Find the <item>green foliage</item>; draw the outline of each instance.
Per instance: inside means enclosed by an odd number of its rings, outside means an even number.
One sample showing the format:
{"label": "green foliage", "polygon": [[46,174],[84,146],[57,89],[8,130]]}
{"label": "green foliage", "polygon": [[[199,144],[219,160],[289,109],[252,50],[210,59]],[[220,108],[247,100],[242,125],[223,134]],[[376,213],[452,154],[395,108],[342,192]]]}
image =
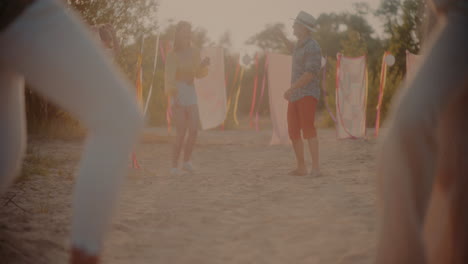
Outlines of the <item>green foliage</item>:
{"label": "green foliage", "polygon": [[383,1],[380,7],[375,13],[385,21],[384,30],[388,37],[385,47],[389,51],[397,58],[396,63],[392,68],[392,71],[395,71],[399,74],[403,74],[406,72],[405,61],[406,51],[409,51],[413,53],[418,53],[420,49],[423,38],[423,22],[426,17],[424,0],[388,0],[387,1]]}
{"label": "green foliage", "polygon": [[156,17],[159,4],[157,0],[127,0],[123,1],[105,0],[67,0],[70,7],[77,11],[88,24],[92,25],[108,23],[112,25],[116,31],[118,37],[126,41],[133,41],[139,36],[145,34],[145,35],[155,33],[157,29],[157,21]]}
{"label": "green foliage", "polygon": [[356,31],[352,30],[348,30],[346,37],[346,38],[341,41],[341,45],[343,50],[343,54],[346,54],[346,56],[353,57],[358,57],[367,54],[367,43],[361,37],[360,33]]}
{"label": "green foliage", "polygon": [[288,51],[278,34],[277,32],[285,32],[285,28],[284,24],[280,23],[270,24],[266,25],[265,29],[251,37],[246,42],[247,45],[254,45],[258,47],[265,52],[270,52],[287,53]]}

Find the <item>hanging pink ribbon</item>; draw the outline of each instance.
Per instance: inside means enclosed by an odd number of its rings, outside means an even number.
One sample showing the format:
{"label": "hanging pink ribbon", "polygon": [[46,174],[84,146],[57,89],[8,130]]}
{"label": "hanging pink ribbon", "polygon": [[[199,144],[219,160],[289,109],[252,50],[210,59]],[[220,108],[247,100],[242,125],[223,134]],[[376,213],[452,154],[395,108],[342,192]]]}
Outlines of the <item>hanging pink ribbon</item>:
{"label": "hanging pink ribbon", "polygon": [[141,168],[136,156],[136,153],[133,151],[131,155],[132,161],[131,168],[138,169],[140,169]]}

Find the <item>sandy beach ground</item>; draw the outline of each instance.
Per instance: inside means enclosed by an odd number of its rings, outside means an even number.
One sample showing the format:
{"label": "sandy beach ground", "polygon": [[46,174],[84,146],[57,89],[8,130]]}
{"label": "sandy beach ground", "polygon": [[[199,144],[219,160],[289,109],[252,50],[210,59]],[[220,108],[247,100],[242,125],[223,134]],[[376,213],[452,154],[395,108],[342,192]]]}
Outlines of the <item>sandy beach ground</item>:
{"label": "sandy beach ground", "polygon": [[[121,264],[172,263],[208,264],[229,263],[281,264],[320,263],[372,263],[375,253],[376,224],[376,208],[375,139],[361,140],[337,140],[333,129],[319,129],[323,176],[317,178],[288,176],[287,172],[295,166],[292,149],[287,146],[268,146],[272,131],[266,130],[259,132],[249,130],[201,132],[195,152],[194,165],[197,171],[195,175],[170,176],[168,172],[170,167],[171,138],[164,129],[152,129],[146,133],[152,135],[138,146],[137,155],[143,169],[131,171],[126,181],[104,249],[103,263]],[[30,167],[27,176],[12,187],[4,197],[0,197],[0,263],[16,264],[21,263],[67,263],[71,212],[71,196],[75,172],[82,148],[82,142],[48,141],[31,140],[27,163]]]}

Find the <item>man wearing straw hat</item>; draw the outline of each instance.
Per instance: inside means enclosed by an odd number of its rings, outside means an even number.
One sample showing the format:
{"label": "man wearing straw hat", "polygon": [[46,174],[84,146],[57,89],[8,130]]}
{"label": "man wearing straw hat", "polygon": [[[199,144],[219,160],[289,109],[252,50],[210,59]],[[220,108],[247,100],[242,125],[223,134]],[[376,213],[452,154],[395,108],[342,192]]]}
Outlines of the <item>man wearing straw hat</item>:
{"label": "man wearing straw hat", "polygon": [[290,175],[301,176],[307,175],[307,167],[305,163],[303,138],[307,141],[312,160],[312,167],[311,176],[317,176],[320,174],[319,163],[319,147],[316,129],[314,125],[316,108],[320,95],[320,87],[321,49],[319,45],[311,36],[311,32],[316,31],[315,18],[302,10],[296,17],[293,28],[294,34],[297,38],[297,42],[295,46],[281,33],[279,35],[293,53],[291,87],[285,92],[284,97],[289,102],[287,116],[289,136],[292,142],[297,162],[297,168],[289,173]]}

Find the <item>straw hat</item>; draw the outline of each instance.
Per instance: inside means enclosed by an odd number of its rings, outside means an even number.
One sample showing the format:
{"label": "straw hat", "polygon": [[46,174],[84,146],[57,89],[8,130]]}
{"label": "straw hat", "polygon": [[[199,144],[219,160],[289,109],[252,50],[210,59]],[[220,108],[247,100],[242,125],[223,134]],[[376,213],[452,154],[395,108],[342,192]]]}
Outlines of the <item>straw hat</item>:
{"label": "straw hat", "polygon": [[316,19],[310,14],[306,12],[302,11],[300,11],[296,18],[294,20],[295,22],[300,24],[304,26],[308,29],[313,32],[316,32]]}

